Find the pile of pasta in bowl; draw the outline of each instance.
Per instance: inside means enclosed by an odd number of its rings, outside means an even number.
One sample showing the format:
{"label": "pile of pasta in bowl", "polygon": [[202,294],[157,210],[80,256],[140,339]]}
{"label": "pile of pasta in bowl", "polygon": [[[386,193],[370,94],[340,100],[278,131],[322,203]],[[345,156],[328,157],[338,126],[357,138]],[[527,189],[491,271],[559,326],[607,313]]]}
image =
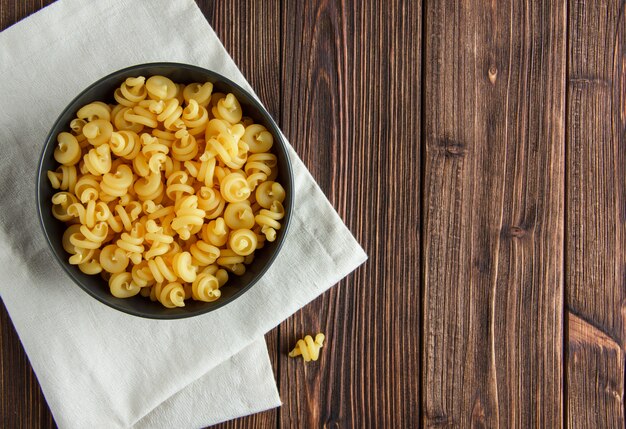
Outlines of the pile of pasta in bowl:
{"label": "pile of pasta in bowl", "polygon": [[169,308],[183,307],[188,299],[210,302],[220,298],[220,288],[228,281],[229,275],[242,275],[253,261],[256,250],[275,240],[284,215],[285,189],[276,180],[278,174],[277,157],[271,151],[274,141],[272,134],[263,126],[244,116],[240,103],[232,93],[215,93],[211,82],[178,84],[161,75],[127,78],[114,93],[115,104],[96,101],[81,107],[70,124],[71,131],[58,133],[54,156],[59,168],[46,174],[56,192],[52,198],[52,215],[67,225],[63,238],[63,247],[69,255],[69,262],[86,274],[103,276],[107,280],[112,296],[126,298],[140,294]]}

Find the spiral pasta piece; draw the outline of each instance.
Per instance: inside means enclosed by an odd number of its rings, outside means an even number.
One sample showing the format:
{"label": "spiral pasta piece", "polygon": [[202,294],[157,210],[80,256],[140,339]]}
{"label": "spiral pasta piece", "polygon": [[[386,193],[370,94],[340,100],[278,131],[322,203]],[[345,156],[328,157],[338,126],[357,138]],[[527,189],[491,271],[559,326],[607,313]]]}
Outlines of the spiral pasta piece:
{"label": "spiral pasta piece", "polygon": [[113,126],[109,120],[101,119],[96,119],[85,124],[82,131],[84,136],[86,137],[89,143],[96,147],[109,142],[110,139],[113,132]]}
{"label": "spiral pasta piece", "polygon": [[220,255],[220,248],[202,240],[200,240],[190,246],[190,253],[192,256],[194,265],[201,266],[205,266],[213,264],[217,259]]}
{"label": "spiral pasta piece", "polygon": [[59,192],[54,194],[52,198],[52,213],[55,218],[62,221],[66,222],[72,220],[75,216],[68,213],[68,208],[72,205],[78,202],[78,201],[75,195],[69,192]]}
{"label": "spiral pasta piece", "polygon": [[176,139],[172,146],[172,155],[174,159],[182,162],[187,161],[193,159],[197,155],[198,151],[198,145],[196,140],[194,136],[190,134],[186,129],[181,129],[175,133]]}
{"label": "spiral pasta piece", "polygon": [[246,127],[239,123],[229,126],[229,132],[233,137],[235,144],[240,145],[240,147],[244,149],[246,154],[250,150],[248,145],[245,141],[241,140],[245,133]]}
{"label": "spiral pasta piece", "polygon": [[150,249],[144,253],[144,259],[149,260],[158,257],[158,256],[167,254],[170,250],[170,244],[164,241],[154,241],[150,243]]}
{"label": "spiral pasta piece", "polygon": [[[94,214],[96,221],[105,222],[111,227],[115,223],[109,222],[113,216],[113,215],[109,207],[106,203],[102,201],[95,202]],[[113,232],[120,232],[121,228],[120,231],[116,230]]]}
{"label": "spiral pasta piece", "polygon": [[204,132],[209,119],[208,117],[208,113],[205,107],[199,104],[195,99],[190,99],[188,105],[184,109],[182,115],[182,119],[185,126],[189,131],[190,134],[196,136]]}
{"label": "spiral pasta piece", "polygon": [[249,198],[251,192],[245,177],[241,174],[237,173],[230,173],[223,178],[220,182],[220,191],[224,200],[230,203],[235,203],[244,201]]}
{"label": "spiral pasta piece", "polygon": [[126,269],[130,261],[125,251],[114,244],[112,244],[104,247],[101,251],[99,260],[100,264],[104,270],[112,274],[124,272]]}
{"label": "spiral pasta piece", "polygon": [[76,137],[71,134],[66,132],[61,132],[57,138],[58,144],[54,151],[54,159],[61,164],[65,166],[72,166],[78,163],[82,157],[81,148]]}
{"label": "spiral pasta piece", "polygon": [[118,298],[128,298],[134,296],[138,294],[140,290],[139,286],[133,283],[131,273],[125,272],[120,272],[112,275],[109,280],[109,284],[110,290],[112,295]]}
{"label": "spiral pasta piece", "polygon": [[[142,147],[142,157],[136,157],[143,162],[134,166],[140,173],[140,175],[144,175],[148,174],[148,170],[153,173],[159,173],[166,168],[165,167],[168,160],[169,147],[160,143],[158,139],[145,133],[141,135]],[[146,171],[146,164],[148,169]]]}
{"label": "spiral pasta piece", "polygon": [[192,297],[196,300],[207,302],[212,302],[220,298],[221,294],[219,280],[214,275],[204,272],[198,274],[192,284]]}
{"label": "spiral pasta piece", "polygon": [[86,225],[90,228],[94,226],[97,220],[96,215],[96,211],[97,203],[92,200],[87,202],[86,208],[83,204],[77,202],[72,204],[67,207],[67,214],[73,217],[77,218],[82,225]]}
{"label": "spiral pasta piece", "polygon": [[69,241],[73,248],[73,253],[77,253],[81,249],[97,249],[101,246],[101,242],[95,242],[88,240],[80,231],[75,233],[74,233],[69,236]]}
{"label": "spiral pasta piece", "polygon": [[130,232],[123,232],[120,236],[116,243],[119,248],[127,252],[127,255],[133,264],[137,265],[142,261],[144,248],[143,244],[145,237],[145,229],[141,223],[135,223]]}
{"label": "spiral pasta piece", "polygon": [[260,214],[255,217],[255,222],[261,227],[261,231],[265,236],[268,241],[273,242],[276,238],[276,231],[280,229],[282,225],[277,221],[283,218],[285,213],[282,204],[278,201],[274,201],[271,206],[270,210],[264,209],[260,210]]}
{"label": "spiral pasta piece", "polygon": [[193,195],[181,197],[175,210],[176,216],[172,222],[172,227],[183,240],[188,240],[192,233],[195,233],[199,231],[204,223],[205,211],[197,207],[197,196]]}
{"label": "spiral pasta piece", "polygon": [[210,82],[205,82],[204,84],[196,83],[192,83],[188,85],[184,88],[183,93],[184,100],[189,104],[192,100],[197,102],[201,106],[206,108],[210,101],[213,89],[213,84]]}
{"label": "spiral pasta piece", "polygon": [[231,134],[230,131],[230,124],[226,121],[218,118],[214,118],[209,120],[206,127],[205,134],[205,140],[210,140],[211,138],[215,138],[221,135],[227,135]]}
{"label": "spiral pasta piece", "polygon": [[167,130],[155,129],[153,130],[152,131],[152,135],[159,140],[158,141],[158,142],[168,147],[170,149],[173,143],[173,142],[176,138],[175,136],[175,132],[169,131]]}
{"label": "spiral pasta piece", "polygon": [[171,144],[167,144],[167,141],[163,141],[155,136],[147,133],[141,133],[140,140],[142,144],[142,153],[148,158],[157,153],[168,154],[170,150]]}
{"label": "spiral pasta piece", "polygon": [[110,148],[108,144],[102,144],[100,146],[90,149],[88,153],[84,155],[83,159],[86,169],[90,174],[98,176],[102,175],[110,171],[112,162],[111,157]]}
{"label": "spiral pasta piece", "polygon": [[318,333],[314,339],[309,335],[305,336],[304,339],[298,340],[298,341],[295,347],[289,354],[290,357],[296,357],[301,355],[305,362],[313,361],[317,361],[319,357],[320,351],[324,344],[325,337],[323,333]]}
{"label": "spiral pasta piece", "polygon": [[159,226],[153,219],[149,219],[146,223],[146,233],[145,237],[149,242],[154,243],[158,242],[168,244],[174,243],[174,237],[166,232],[163,225]]}
{"label": "spiral pasta piece", "polygon": [[147,97],[147,90],[145,86],[145,78],[141,76],[139,77],[128,77],[125,81],[114,93],[115,100],[121,105],[129,107],[132,107]]}
{"label": "spiral pasta piece", "polygon": [[68,227],[64,232],[62,238],[62,245],[65,251],[71,255],[75,254],[77,251],[76,247],[71,243],[70,238],[73,235],[79,233],[81,224],[73,224]]}
{"label": "spiral pasta piece", "polygon": [[133,170],[136,175],[140,177],[146,178],[152,173],[157,174],[161,173],[158,171],[153,171],[150,166],[148,158],[141,152],[139,152],[132,162]]}
{"label": "spiral pasta piece", "polygon": [[248,150],[252,153],[264,153],[269,151],[273,145],[273,139],[272,134],[268,132],[264,126],[259,124],[251,124],[245,128],[245,132],[242,138],[244,142],[248,145]]}
{"label": "spiral pasta piece", "polygon": [[98,274],[102,272],[102,268],[99,262],[100,249],[95,249],[90,253],[91,257],[89,258],[84,258],[82,262],[78,264],[78,268],[85,274],[90,275],[94,275]]}
{"label": "spiral pasta piece", "polygon": [[142,288],[149,287],[155,284],[155,280],[149,267],[147,261],[143,260],[137,264],[134,264],[131,270],[132,279],[133,283]]}
{"label": "spiral pasta piece", "polygon": [[196,277],[197,266],[193,264],[191,253],[185,251],[176,254],[173,258],[172,262],[172,266],[175,274],[180,278],[186,282],[193,282]]}
{"label": "spiral pasta piece", "polygon": [[190,184],[189,176],[183,171],[176,171],[168,177],[167,182],[166,190],[166,194],[171,200],[176,201],[180,199],[184,195],[194,194],[194,188]]}
{"label": "spiral pasta piece", "polygon": [[88,143],[85,136],[82,133],[83,127],[88,122],[83,119],[75,118],[70,121],[70,128],[72,131],[72,133],[76,138],[82,148],[86,147]]}
{"label": "spiral pasta piece", "polygon": [[80,232],[84,238],[90,242],[98,245],[96,248],[100,247],[107,237],[109,229],[107,223],[103,222],[98,222],[91,228],[86,225],[81,225]]}
{"label": "spiral pasta piece", "polygon": [[76,115],[78,119],[85,120],[88,122],[99,120],[110,121],[111,119],[111,110],[109,106],[105,103],[96,101],[88,104],[79,109]]}
{"label": "spiral pasta piece", "polygon": [[275,201],[281,203],[285,200],[286,194],[284,188],[277,182],[267,181],[260,184],[257,188],[255,194],[255,198],[257,203],[262,207],[268,209],[269,209]]}
{"label": "spiral pasta piece", "polygon": [[229,168],[234,169],[240,169],[246,163],[248,155],[248,145],[244,142],[238,139],[239,135],[233,133],[234,126],[223,132],[221,132],[216,136],[208,137],[205,144],[205,156],[200,160],[207,160],[211,158],[216,157]]}
{"label": "spiral pasta piece", "polygon": [[161,283],[166,280],[172,282],[178,278],[173,269],[170,262],[162,256],[158,256],[153,259],[148,260],[148,266],[151,273],[157,283]]}
{"label": "spiral pasta piece", "polygon": [[120,197],[128,193],[128,188],[132,185],[133,179],[133,173],[130,167],[123,164],[118,166],[114,174],[110,172],[103,175],[100,185],[101,190],[108,194],[116,197]]}
{"label": "spiral pasta piece", "polygon": [[248,147],[246,143],[242,141],[240,141],[235,143],[235,144],[231,149],[230,157],[230,161],[226,162],[225,163],[227,167],[238,170],[242,168],[246,162],[248,157]]}
{"label": "spiral pasta piece", "polygon": [[143,177],[137,180],[134,185],[134,189],[138,197],[141,201],[150,200],[155,200],[162,194],[163,190],[163,184],[161,180],[161,175],[158,173],[151,172],[147,177]]}
{"label": "spiral pasta piece", "polygon": [[196,193],[196,195],[198,198],[198,207],[203,210],[207,211],[207,218],[211,219],[218,216],[213,216],[208,214],[218,209],[217,208],[221,205],[220,213],[223,208],[225,204],[225,202],[221,196],[220,192],[212,188],[204,186],[201,186]]}
{"label": "spiral pasta piece", "polygon": [[231,249],[223,249],[220,253],[220,257],[216,261],[217,264],[221,266],[230,267],[236,264],[242,264],[244,261],[244,257],[236,253]]}
{"label": "spiral pasta piece", "polygon": [[272,168],[276,166],[277,160],[276,156],[270,153],[256,153],[249,156],[246,163],[244,167],[245,174],[249,176],[254,173],[262,173],[269,177],[272,175]]}
{"label": "spiral pasta piece", "polygon": [[73,193],[77,182],[77,172],[75,166],[70,166],[60,165],[55,172],[51,171],[47,171],[47,176],[51,184],[54,189],[66,190]]}
{"label": "spiral pasta piece", "polygon": [[[256,172],[246,177],[246,180],[250,189],[252,194],[253,192],[254,194],[259,183],[266,181],[268,177],[266,174],[260,172]],[[256,198],[255,193],[254,195],[255,199]]]}
{"label": "spiral pasta piece", "polygon": [[227,226],[232,229],[251,229],[255,223],[255,217],[250,205],[248,202],[241,202],[237,203],[232,203],[227,206],[224,213],[224,220]]}
{"label": "spiral pasta piece", "polygon": [[214,157],[210,157],[206,152],[200,158],[200,162],[185,161],[185,167],[189,174],[194,177],[199,181],[203,182],[209,188],[213,186],[214,175],[215,171],[216,164],[216,160]]}
{"label": "spiral pasta piece", "polygon": [[133,222],[139,217],[142,212],[142,207],[140,203],[136,201],[131,201],[128,205],[124,206],[117,204],[114,209],[115,213],[118,215],[119,219],[123,226],[124,230],[129,231],[133,228]]}
{"label": "spiral pasta piece", "polygon": [[148,127],[155,128],[158,126],[157,115],[149,110],[148,108],[141,105],[137,105],[131,108],[130,108],[124,112],[123,119],[127,122],[137,124]]}
{"label": "spiral pasta piece", "polygon": [[229,241],[230,248],[237,254],[243,256],[247,256],[251,254],[256,250],[257,242],[257,238],[256,234],[252,231],[248,229],[240,229],[232,232],[230,236]]}
{"label": "spiral pasta piece", "polygon": [[185,292],[182,284],[178,282],[173,282],[165,285],[165,286],[156,285],[159,286],[158,299],[166,308],[184,307],[185,305],[184,301],[185,297]]}
{"label": "spiral pasta piece", "polygon": [[86,203],[91,200],[97,201],[99,199],[100,189],[100,185],[101,177],[89,174],[85,174],[79,178],[76,182],[74,190],[75,194],[79,199],[82,203]]}
{"label": "spiral pasta piece", "polygon": [[230,230],[223,218],[218,217],[217,219],[211,221],[207,224],[203,225],[202,230],[202,240],[215,246],[220,247],[225,245],[228,239]]}
{"label": "spiral pasta piece", "polygon": [[162,123],[166,130],[174,131],[182,129],[185,125],[181,117],[183,113],[183,109],[180,105],[177,99],[173,98],[159,104],[157,120]]}
{"label": "spiral pasta piece", "polygon": [[142,206],[143,210],[147,215],[149,220],[160,219],[167,217],[167,216],[175,213],[175,207],[171,206],[164,206],[160,204],[155,204],[154,201],[148,200],[143,202]]}
{"label": "spiral pasta piece", "polygon": [[130,121],[126,119],[127,112],[131,111],[132,115],[131,107],[123,107],[122,105],[118,105],[119,108],[112,111],[113,121],[115,128],[119,131],[131,131],[135,133],[138,133],[142,131],[144,127],[144,125],[140,123]]}
{"label": "spiral pasta piece", "polygon": [[122,131],[112,132],[110,140],[110,148],[113,154],[119,157],[130,160],[134,159],[142,148],[138,134],[131,130],[120,130]]}
{"label": "spiral pasta piece", "polygon": [[166,77],[162,76],[153,76],[148,78],[145,84],[148,92],[149,97],[154,100],[161,100],[170,99],[175,97],[178,91],[178,89],[174,82]]}
{"label": "spiral pasta piece", "polygon": [[214,116],[227,121],[232,124],[236,124],[241,120],[242,116],[242,110],[238,100],[233,94],[229,93],[226,97],[223,98],[218,101],[216,106],[213,110]]}
{"label": "spiral pasta piece", "polygon": [[203,157],[201,157],[201,161],[209,160],[212,158],[216,158],[224,164],[231,163],[232,159],[231,153],[234,153],[234,141],[232,136],[221,134],[216,137],[211,137],[206,140],[205,153]]}

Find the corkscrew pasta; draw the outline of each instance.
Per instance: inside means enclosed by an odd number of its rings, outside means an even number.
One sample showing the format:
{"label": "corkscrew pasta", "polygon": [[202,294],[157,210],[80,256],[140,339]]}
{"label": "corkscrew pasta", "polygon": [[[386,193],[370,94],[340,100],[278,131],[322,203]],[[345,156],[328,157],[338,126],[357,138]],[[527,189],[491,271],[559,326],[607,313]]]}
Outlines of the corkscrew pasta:
{"label": "corkscrew pasta", "polygon": [[310,335],[305,336],[304,339],[299,339],[295,347],[289,354],[290,357],[296,357],[301,355],[305,362],[313,361],[317,361],[319,357],[320,349],[324,346],[325,335],[321,333],[317,333],[314,340]]}
{"label": "corkscrew pasta", "polygon": [[[113,105],[98,100],[81,107],[65,132],[59,133],[53,156],[58,165],[56,170],[46,172],[51,185],[57,191],[52,198],[52,215],[68,225],[61,241],[71,263],[88,275],[101,275],[107,282],[111,294],[121,299],[138,295],[158,302],[168,308],[183,307],[187,299],[210,302],[221,298],[220,288],[227,283],[229,275],[243,275],[258,249],[267,241],[275,240],[285,214],[283,203],[286,197],[284,188],[277,181],[277,158],[271,151],[275,139],[265,127],[244,116],[241,104],[233,94],[215,93],[211,82],[178,84],[163,76],[127,78],[112,94]],[[313,341],[310,336],[299,342],[294,353],[316,360],[323,340]]]}

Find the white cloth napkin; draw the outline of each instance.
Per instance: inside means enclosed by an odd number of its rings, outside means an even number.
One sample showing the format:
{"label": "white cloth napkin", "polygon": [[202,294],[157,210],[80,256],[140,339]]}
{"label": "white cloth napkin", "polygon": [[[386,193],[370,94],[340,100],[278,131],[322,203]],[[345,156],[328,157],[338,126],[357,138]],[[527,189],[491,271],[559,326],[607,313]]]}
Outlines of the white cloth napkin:
{"label": "white cloth napkin", "polygon": [[366,256],[324,196],[297,155],[291,150],[295,179],[296,207],[288,236],[278,259],[259,283],[235,302],[204,316],[175,321],[148,320],[123,314],[95,301],[73,284],[55,262],[46,246],[35,213],[35,170],[44,138],[59,113],[77,93],[102,76],[129,65],[155,61],[171,61],[195,64],[217,71],[252,91],[193,1],[61,0],[0,33],[0,294],[16,328],[58,425],[63,428],[172,427],[200,427],[280,405],[280,401],[262,335],[334,284],[366,260]]}

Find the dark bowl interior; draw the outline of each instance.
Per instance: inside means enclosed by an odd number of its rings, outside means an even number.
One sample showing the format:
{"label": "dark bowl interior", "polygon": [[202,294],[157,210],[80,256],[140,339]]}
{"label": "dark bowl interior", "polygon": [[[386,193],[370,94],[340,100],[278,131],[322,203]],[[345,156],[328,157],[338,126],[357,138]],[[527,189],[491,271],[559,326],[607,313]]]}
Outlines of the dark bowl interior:
{"label": "dark bowl interior", "polygon": [[[230,80],[212,71],[191,65],[174,63],[151,63],[133,66],[113,73],[94,83],[77,96],[64,110],[56,121],[45,141],[37,174],[37,200],[38,212],[43,231],[56,259],[74,282],[90,295],[106,305],[126,313],[142,317],[160,319],[173,319],[189,317],[209,312],[231,302],[250,288],[259,280],[278,255],[287,233],[293,208],[294,196],[293,177],[286,144],[277,126],[269,114],[254,97]],[[186,83],[211,81],[214,85],[214,92],[233,93],[241,103],[244,115],[250,117],[267,128],[274,135],[274,145],[272,151],[278,158],[279,175],[277,180],[284,186],[287,195],[284,204],[286,213],[275,241],[271,243],[267,242],[264,248],[257,250],[255,259],[243,276],[229,275],[229,281],[221,289],[222,294],[218,301],[207,303],[187,299],[185,307],[170,309],[139,295],[128,299],[120,299],[111,295],[107,283],[99,276],[91,276],[83,273],[76,267],[68,263],[68,255],[62,247],[62,236],[66,227],[64,223],[53,217],[51,213],[51,199],[56,190],[52,188],[47,178],[47,171],[56,169],[58,165],[53,157],[57,134],[63,131],[69,131],[69,124],[81,106],[97,100],[114,103],[113,92],[127,77],[140,76],[163,75],[178,83]]]}

